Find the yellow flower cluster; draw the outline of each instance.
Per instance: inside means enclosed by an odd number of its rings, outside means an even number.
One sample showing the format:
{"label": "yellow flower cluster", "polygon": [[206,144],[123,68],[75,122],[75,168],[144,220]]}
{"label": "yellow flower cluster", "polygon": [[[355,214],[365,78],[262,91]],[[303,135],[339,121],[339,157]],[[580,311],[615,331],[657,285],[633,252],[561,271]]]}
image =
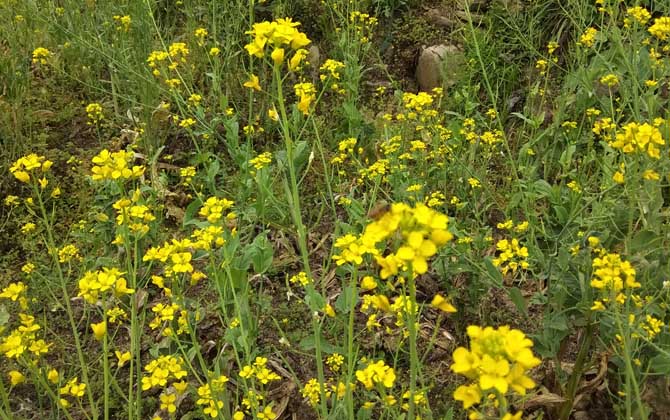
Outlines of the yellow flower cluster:
{"label": "yellow flower cluster", "polygon": [[[152,73],[155,77],[159,77],[163,75],[161,67],[167,64],[168,72],[176,71],[179,65],[187,63],[187,58],[190,53],[190,51],[186,44],[181,42],[176,42],[169,46],[167,51],[161,50],[152,51],[147,59],[148,66],[152,69]],[[173,89],[182,83],[179,77],[171,77],[166,73],[164,82]]]}
{"label": "yellow flower cluster", "polygon": [[220,376],[201,386],[197,390],[198,398],[196,401],[196,405],[201,406],[204,414],[214,418],[218,416],[220,410],[224,407],[224,403],[216,396],[223,393],[225,389],[225,384],[230,380],[224,375],[220,375]]}
{"label": "yellow flower cluster", "polygon": [[269,152],[265,152],[260,154],[254,158],[250,160],[249,159],[249,164],[253,166],[255,170],[259,170],[269,165],[272,161],[272,154]]}
{"label": "yellow flower cluster", "polygon": [[592,27],[586,29],[584,33],[580,37],[576,45],[586,46],[584,47],[591,48],[595,44],[597,35],[598,35],[598,30]]}
{"label": "yellow flower cluster", "polygon": [[117,213],[116,222],[117,226],[128,226],[131,232],[141,235],[146,234],[149,230],[148,223],[156,219],[147,205],[139,204],[141,197],[140,189],[136,189],[131,198],[122,198],[116,201],[113,206]]}
{"label": "yellow flower cluster", "polygon": [[378,19],[368,14],[357,11],[350,12],[349,20],[354,32],[354,36],[363,44],[368,43],[378,23]]}
{"label": "yellow flower cluster", "polygon": [[615,140],[609,144],[614,148],[619,149],[628,154],[633,153],[637,151],[646,152],[648,156],[656,159],[660,159],[660,149],[656,146],[663,146],[665,142],[659,129],[648,123],[639,124],[634,122],[623,125],[622,130],[617,132]]}
{"label": "yellow flower cluster", "polygon": [[655,19],[653,24],[648,29],[649,33],[660,40],[664,41],[670,39],[670,17],[664,16]]}
{"label": "yellow flower cluster", "polygon": [[492,260],[493,265],[500,268],[503,274],[507,274],[511,270],[514,274],[519,268],[524,269],[528,269],[529,265],[527,261],[528,256],[529,256],[527,247],[521,245],[517,239],[514,237],[511,241],[506,239],[500,240],[496,245],[497,250],[500,252],[497,257]]}
{"label": "yellow flower cluster", "polygon": [[165,268],[165,275],[169,277],[181,273],[191,273],[194,269],[191,263],[192,258],[192,254],[189,249],[193,247],[193,242],[189,239],[177,240],[173,238],[170,242],[166,242],[160,247],[153,247],[148,250],[143,257],[143,261],[159,261],[168,265]]}
{"label": "yellow flower cluster", "polygon": [[191,182],[193,177],[196,175],[196,171],[195,167],[191,166],[187,166],[189,167],[182,168],[180,169],[179,174],[180,178],[182,178],[182,183],[187,184]]}
{"label": "yellow flower cluster", "polygon": [[641,25],[645,25],[651,18],[651,15],[649,11],[643,7],[639,6],[635,6],[627,9],[626,12],[626,16],[624,19],[624,27],[630,27],[633,20],[634,21]]}
{"label": "yellow flower cluster", "polygon": [[[401,271],[411,270],[415,274],[424,274],[428,269],[427,260],[437,253],[438,247],[442,246],[452,239],[453,235],[448,230],[448,217],[420,203],[412,207],[402,203],[396,203],[391,206],[390,210],[383,215],[377,220],[367,225],[362,234],[358,237],[351,235],[346,235],[336,240],[335,247],[340,249],[340,253],[332,257],[338,266],[346,263],[361,264],[363,256],[367,254],[374,256],[377,263],[381,268],[380,276],[383,280],[396,275]],[[376,246],[397,233],[401,234],[402,242],[396,252],[382,256]]]}
{"label": "yellow flower cluster", "polygon": [[[433,103],[433,96],[426,92],[420,92],[416,94],[405,92],[402,98],[403,104],[405,109],[419,113],[420,113],[426,108],[430,107]],[[414,118],[413,116],[409,116],[410,120]]]}
{"label": "yellow flower cluster", "polygon": [[328,82],[330,85],[330,89],[339,94],[344,94],[345,90],[340,87],[338,83],[340,79],[340,70],[344,68],[345,64],[339,61],[332,59],[327,59],[324,63],[320,68],[320,80],[323,82]]}
{"label": "yellow flower cluster", "polygon": [[60,263],[64,263],[68,262],[72,260],[81,260],[82,258],[77,247],[73,244],[69,244],[58,250],[58,258]]}
{"label": "yellow flower cluster", "polygon": [[353,138],[348,138],[340,141],[338,145],[338,150],[339,154],[331,159],[331,164],[343,164],[347,159],[350,156],[354,153],[354,149],[357,143],[357,139],[352,137]]}
{"label": "yellow flower cluster", "polygon": [[116,24],[116,28],[118,31],[127,32],[130,30],[131,22],[132,24],[132,19],[130,15],[115,15],[114,14],[113,19]]}
{"label": "yellow flower cluster", "polygon": [[619,84],[619,80],[617,76],[614,74],[608,74],[600,78],[600,83],[610,88],[611,88]]}
{"label": "yellow flower cluster", "polygon": [[11,283],[1,290],[0,294],[0,298],[8,299],[15,302],[17,301],[21,301],[27,291],[27,286],[22,282],[18,282],[14,283]]}
{"label": "yellow flower cluster", "polygon": [[387,388],[391,388],[394,386],[396,378],[395,370],[391,367],[385,364],[384,360],[379,360],[375,362],[370,362],[362,369],[357,370],[355,373],[357,380],[363,384],[366,389],[370,390],[374,388],[376,384],[380,384]]}
{"label": "yellow flower cluster", "polygon": [[239,376],[244,379],[248,379],[252,378],[265,385],[272,381],[281,380],[280,376],[267,367],[268,358],[263,357],[256,357],[253,364],[246,365],[239,371]]}
{"label": "yellow flower cluster", "polygon": [[164,322],[168,322],[173,321],[176,313],[181,310],[178,304],[174,303],[167,305],[162,303],[158,303],[152,307],[151,311],[156,314],[155,318],[148,324],[151,329],[156,329]]}
{"label": "yellow flower cluster", "polygon": [[86,111],[89,122],[88,120],[87,125],[96,125],[101,122],[104,118],[103,109],[100,103],[91,103],[86,106]]}
{"label": "yellow flower cluster", "polygon": [[191,238],[193,241],[192,245],[195,249],[210,250],[214,247],[220,247],[225,244],[224,229],[222,226],[215,225],[211,225],[204,228],[197,229],[192,233]]}
{"label": "yellow flower cluster", "polygon": [[165,355],[151,361],[144,369],[149,374],[142,377],[141,382],[143,391],[149,390],[155,387],[165,387],[171,379],[179,380],[187,375],[187,372],[183,369],[184,362],[182,358],[168,355]]}
{"label": "yellow flower cluster", "polygon": [[[230,209],[234,204],[234,202],[225,198],[209,197],[203,205],[198,214],[201,216],[206,218],[209,223],[215,224],[224,218],[224,212]],[[235,218],[235,213],[229,212],[225,217],[225,219],[231,220]]]}
{"label": "yellow flower cluster", "polygon": [[309,114],[311,103],[317,100],[316,93],[316,88],[312,83],[308,82],[302,82],[294,85],[294,91],[298,99],[297,108],[305,115]]}
{"label": "yellow flower cluster", "polygon": [[312,282],[311,280],[306,273],[301,271],[297,274],[293,276],[288,281],[292,284],[299,284],[304,287],[305,286],[306,286]]}
{"label": "yellow flower cluster", "polygon": [[592,132],[598,136],[602,137],[602,139],[609,142],[612,138],[612,134],[611,134],[616,127],[616,125],[610,117],[605,117],[595,121],[592,130]]}
{"label": "yellow flower cluster", "polygon": [[117,152],[111,152],[104,148],[99,154],[92,159],[94,165],[91,170],[92,174],[92,180],[97,181],[111,179],[111,180],[136,178],[141,176],[144,172],[144,167],[139,165],[131,166],[135,156],[132,151],[126,151],[122,150]]}
{"label": "yellow flower cluster", "polygon": [[35,65],[36,64],[46,65],[48,61],[52,54],[49,50],[43,47],[39,47],[35,49],[34,50],[32,54],[32,61]]}
{"label": "yellow flower cluster", "polygon": [[641,287],[640,283],[636,281],[636,271],[628,261],[623,261],[618,253],[606,253],[601,257],[595,258],[592,263],[593,275],[590,285],[597,289],[611,291],[617,293],[626,288],[632,289]]}
{"label": "yellow flower cluster", "polygon": [[[301,391],[301,395],[306,398],[310,405],[314,407],[320,402],[320,393],[321,385],[315,377],[306,382]],[[341,400],[345,396],[347,389],[346,384],[340,381],[336,384],[326,383],[324,387],[325,389],[325,396],[329,399],[335,392],[336,399]],[[355,388],[355,384],[351,383],[349,388],[351,389]]]}
{"label": "yellow flower cluster", "polygon": [[541,361],[533,355],[531,348],[534,344],[522,331],[504,326],[497,328],[489,327],[469,326],[466,331],[470,339],[470,350],[464,347],[457,348],[453,354],[453,362],[451,370],[470,379],[472,383],[460,386],[454,391],[454,399],[461,402],[466,410],[482,402],[483,397],[487,402],[492,399],[496,400],[508,393],[510,388],[521,396],[525,395],[526,391],[535,387],[535,382],[526,375],[529,370],[539,365]]}
{"label": "yellow flower cluster", "polygon": [[59,401],[62,407],[66,408],[70,406],[70,402],[66,399],[64,397],[68,396],[76,398],[82,398],[84,395],[87,387],[87,383],[80,383],[77,376],[67,382],[64,386],[59,389],[59,393],[61,397]]}
{"label": "yellow flower cluster", "polygon": [[36,337],[36,332],[41,329],[40,325],[35,323],[35,317],[23,313],[19,313],[20,325],[0,341],[0,353],[4,354],[6,358],[13,358],[17,359],[27,353],[27,351],[37,358],[44,354],[48,353],[50,345],[43,340]]}
{"label": "yellow flower cluster", "polygon": [[84,298],[88,303],[95,304],[105,292],[112,292],[118,299],[126,294],[133,294],[134,290],[127,287],[127,282],[123,275],[124,273],[115,268],[109,268],[103,267],[102,270],[92,271],[87,271],[78,283],[79,291],[78,295]]}
{"label": "yellow flower cluster", "polygon": [[306,52],[302,49],[311,42],[305,34],[296,29],[301,24],[298,22],[294,22],[289,18],[281,18],[271,22],[266,21],[254,24],[252,28],[247,34],[252,35],[254,39],[244,47],[250,55],[260,58],[264,58],[266,48],[272,48],[271,56],[275,63],[281,63],[285,55],[285,47],[289,47],[296,51],[296,55],[306,56]]}
{"label": "yellow flower cluster", "polygon": [[205,38],[208,36],[208,32],[206,28],[198,28],[194,31],[194,35],[196,39],[199,46],[204,46],[205,42]]}
{"label": "yellow flower cluster", "polygon": [[43,173],[47,172],[54,163],[43,156],[32,153],[18,159],[10,168],[10,173],[17,179],[22,182],[26,183],[30,182],[30,173],[39,169]]}

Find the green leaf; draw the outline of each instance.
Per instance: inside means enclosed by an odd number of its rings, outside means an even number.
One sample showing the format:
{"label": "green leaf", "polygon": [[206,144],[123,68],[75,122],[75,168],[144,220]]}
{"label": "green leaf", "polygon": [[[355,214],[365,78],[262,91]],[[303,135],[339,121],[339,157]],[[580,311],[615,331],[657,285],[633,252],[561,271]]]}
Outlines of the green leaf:
{"label": "green leaf", "polygon": [[259,274],[265,273],[271,266],[273,259],[273,248],[271,244],[268,240],[265,233],[264,233],[256,237],[251,247],[252,263],[255,272]]}
{"label": "green leaf", "polygon": [[538,192],[539,198],[542,198],[551,197],[553,193],[553,189],[552,187],[547,181],[540,179],[541,180],[537,180],[534,184],[534,189],[537,194]]}
{"label": "green leaf", "polygon": [[498,267],[493,264],[490,258],[487,258],[483,261],[489,278],[495,286],[499,287],[503,287],[503,277]]}
{"label": "green leaf", "polygon": [[525,300],[520,289],[516,287],[511,288],[507,289],[508,294],[510,298],[517,308],[523,315],[527,315],[527,305]]}
{"label": "green leaf", "polygon": [[337,312],[344,313],[348,313],[355,307],[358,300],[356,295],[354,297],[354,301],[352,306],[351,299],[351,293],[352,289],[351,286],[348,286],[343,289],[335,303],[335,308]]}
{"label": "green leaf", "polygon": [[[313,334],[306,337],[300,341],[299,346],[302,350],[306,351],[310,351],[314,349],[316,344],[315,336]],[[330,354],[335,353],[340,350],[326,341],[322,336],[318,337],[321,349],[324,353],[328,353]]]}
{"label": "green leaf", "polygon": [[652,372],[665,376],[670,375],[670,353],[659,353],[650,360],[650,365]]}
{"label": "green leaf", "polygon": [[630,253],[634,254],[639,252],[653,250],[657,246],[660,239],[659,235],[652,231],[644,230],[637,233],[633,238],[630,243]]}

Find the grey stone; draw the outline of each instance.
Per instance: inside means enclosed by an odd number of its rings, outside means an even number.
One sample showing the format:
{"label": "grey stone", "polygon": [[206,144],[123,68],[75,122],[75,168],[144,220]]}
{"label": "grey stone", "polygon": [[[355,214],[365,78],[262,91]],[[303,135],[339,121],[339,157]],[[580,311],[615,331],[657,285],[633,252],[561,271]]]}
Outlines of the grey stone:
{"label": "grey stone", "polygon": [[453,84],[458,73],[464,62],[464,55],[456,46],[443,44],[429,47],[424,49],[419,56],[416,72],[416,77],[421,91],[429,91],[434,88],[440,87],[444,84],[448,85]]}

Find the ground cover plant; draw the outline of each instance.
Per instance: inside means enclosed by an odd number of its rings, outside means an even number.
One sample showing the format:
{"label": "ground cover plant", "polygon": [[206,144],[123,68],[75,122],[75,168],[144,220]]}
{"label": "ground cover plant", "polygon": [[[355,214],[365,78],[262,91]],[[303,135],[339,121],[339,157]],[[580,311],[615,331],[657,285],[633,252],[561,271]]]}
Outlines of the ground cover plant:
{"label": "ground cover plant", "polygon": [[[0,419],[504,419],[664,419],[670,411],[670,268],[668,264],[670,233],[670,3],[658,1],[580,0],[401,1],[397,0],[85,0],[0,0],[0,161],[2,166],[0,220]],[[422,47],[448,43],[439,86],[419,89],[413,74]]]}

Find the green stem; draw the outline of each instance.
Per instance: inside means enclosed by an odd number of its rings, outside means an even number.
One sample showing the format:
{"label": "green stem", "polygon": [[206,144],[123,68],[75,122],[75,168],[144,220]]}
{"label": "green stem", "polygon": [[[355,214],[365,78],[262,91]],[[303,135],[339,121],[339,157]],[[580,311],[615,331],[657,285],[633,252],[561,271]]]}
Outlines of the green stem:
{"label": "green stem", "polygon": [[560,409],[559,416],[559,420],[568,420],[571,414],[578,385],[581,378],[585,362],[589,353],[593,336],[593,332],[594,324],[590,323],[590,321],[582,338],[582,339],[577,357],[575,361],[574,367],[565,390],[564,397],[566,401],[563,404]]}
{"label": "green stem", "polygon": [[[104,419],[109,420],[109,398],[111,389],[110,384],[110,370],[108,354],[109,350],[108,335],[108,331],[106,331],[103,337],[103,352],[102,356],[103,366],[104,400]],[[103,305],[103,321],[107,329],[107,316],[105,306],[107,305]]]}
{"label": "green stem", "polygon": [[408,284],[410,295],[410,308],[407,315],[409,334],[410,366],[410,391],[408,417],[409,420],[413,420],[415,417],[415,408],[414,397],[416,393],[416,385],[419,367],[419,361],[417,347],[417,336],[415,311],[417,311],[416,294],[416,284],[413,272],[410,269]]}
{"label": "green stem", "polygon": [[[11,409],[10,404],[8,397],[8,394],[5,388],[4,382],[0,376],[0,398],[2,401],[3,406],[7,411],[11,413]],[[5,412],[0,410],[0,414],[2,414],[3,418],[10,418],[4,413]]]}
{"label": "green stem", "polygon": [[320,405],[321,415],[323,418],[327,418],[328,412],[326,401],[325,378],[323,366],[323,359],[321,345],[321,325],[319,319],[316,317],[312,317],[313,330],[315,335],[315,349],[316,357],[317,375],[319,383],[320,395]]}
{"label": "green stem", "polygon": [[355,267],[351,277],[349,307],[349,316],[347,330],[347,361],[348,371],[346,389],[346,398],[348,414],[350,419],[355,418],[354,413],[354,404],[353,391],[350,385],[354,376],[355,361],[354,348],[354,341],[355,337],[354,332],[355,308],[355,300],[357,295],[358,273],[357,267]]}
{"label": "green stem", "polygon": [[305,227],[302,220],[300,203],[296,171],[294,163],[294,144],[289,129],[289,124],[283,92],[283,86],[279,66],[274,65],[273,70],[274,78],[276,83],[278,103],[280,109],[282,134],[284,139],[287,156],[287,162],[289,173],[289,202],[294,223],[298,237],[298,243],[302,259],[304,270],[310,279],[312,278],[307,247]]}
{"label": "green stem", "polygon": [[33,189],[38,199],[40,210],[47,234],[47,246],[49,255],[52,257],[60,283],[68,319],[75,343],[78,359],[80,365],[83,382],[87,384],[86,391],[94,420],[98,418],[98,411],[93,396],[89,380],[88,369],[83,352],[78,330],[70,302],[70,297],[67,288],[67,284],[58,259],[56,246],[50,221],[40,190],[37,185],[33,184]]}

